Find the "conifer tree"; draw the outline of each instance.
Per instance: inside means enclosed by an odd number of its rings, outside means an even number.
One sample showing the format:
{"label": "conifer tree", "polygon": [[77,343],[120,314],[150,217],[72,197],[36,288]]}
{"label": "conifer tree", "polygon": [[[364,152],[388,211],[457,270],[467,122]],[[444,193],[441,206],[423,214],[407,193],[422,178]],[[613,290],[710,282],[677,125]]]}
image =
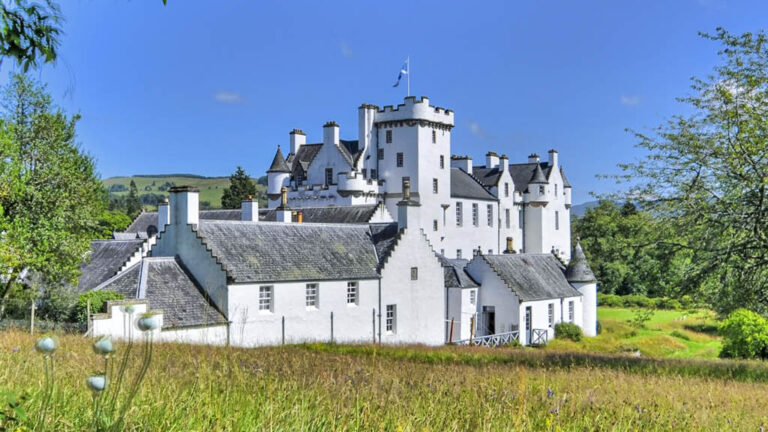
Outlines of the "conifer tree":
{"label": "conifer tree", "polygon": [[242,167],[238,166],[236,172],[230,176],[230,187],[224,189],[223,194],[221,199],[223,208],[234,209],[240,208],[242,201],[248,199],[249,197],[255,197],[257,192],[255,183],[253,181],[247,174]]}

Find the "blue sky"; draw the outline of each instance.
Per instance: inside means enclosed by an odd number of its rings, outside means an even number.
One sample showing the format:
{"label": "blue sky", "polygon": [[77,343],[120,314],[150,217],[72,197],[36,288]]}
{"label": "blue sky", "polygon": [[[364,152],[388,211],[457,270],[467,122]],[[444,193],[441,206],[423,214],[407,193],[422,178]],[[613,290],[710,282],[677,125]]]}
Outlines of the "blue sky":
{"label": "blue sky", "polygon": [[[210,1],[170,0],[164,8],[160,0],[70,1],[61,3],[66,22],[59,62],[33,74],[48,84],[56,102],[70,113],[80,112],[79,143],[96,158],[101,176],[180,172],[214,176],[230,174],[240,164],[253,176],[263,175],[278,144],[287,145],[290,129],[303,128],[310,142],[321,141],[323,123],[332,119],[341,124],[341,138],[356,139],[356,109],[361,103],[396,104],[405,96],[405,87],[391,88],[400,66],[407,55],[412,60],[412,94],[429,96],[433,103],[456,111],[452,141],[454,154],[468,154],[481,162],[488,148],[509,155],[512,162],[523,162],[529,153],[556,148],[574,189],[574,203],[591,200],[589,193],[615,189],[611,181],[596,179],[594,175],[617,172],[616,164],[639,157],[627,128],[645,130],[686,109],[674,97],[688,94],[690,77],[707,75],[717,61],[717,46],[696,34],[722,25],[733,32],[756,31],[766,24],[768,2],[705,0],[646,1],[568,1],[396,2]],[[5,62],[2,82],[11,67]]]}

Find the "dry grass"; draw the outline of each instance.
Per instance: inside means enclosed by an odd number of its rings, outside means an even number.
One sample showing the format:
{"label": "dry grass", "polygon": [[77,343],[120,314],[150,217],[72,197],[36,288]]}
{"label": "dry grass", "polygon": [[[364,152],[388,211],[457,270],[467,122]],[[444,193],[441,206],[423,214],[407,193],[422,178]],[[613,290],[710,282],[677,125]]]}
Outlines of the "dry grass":
{"label": "dry grass", "polygon": [[[427,362],[414,358],[420,353],[487,355],[509,354],[513,350],[442,349],[402,348],[410,354],[398,359],[385,353],[399,351],[399,347],[378,351],[363,349],[358,353],[300,347],[237,349],[168,344],[157,346],[156,355],[142,391],[128,417],[128,426],[133,430],[194,431],[231,430],[401,430],[409,431],[522,430],[755,430],[768,425],[764,409],[768,404],[766,384],[711,379],[630,373],[598,367],[531,367],[490,362],[478,366],[459,361]],[[99,368],[101,362],[91,350],[90,341],[79,336],[61,336],[61,346],[56,354],[57,390],[51,422],[55,430],[84,430],[90,422],[91,395],[83,383],[86,376]],[[31,349],[36,338],[20,332],[0,332],[0,389],[27,393],[31,398],[26,407],[34,413],[42,383],[41,357]]]}

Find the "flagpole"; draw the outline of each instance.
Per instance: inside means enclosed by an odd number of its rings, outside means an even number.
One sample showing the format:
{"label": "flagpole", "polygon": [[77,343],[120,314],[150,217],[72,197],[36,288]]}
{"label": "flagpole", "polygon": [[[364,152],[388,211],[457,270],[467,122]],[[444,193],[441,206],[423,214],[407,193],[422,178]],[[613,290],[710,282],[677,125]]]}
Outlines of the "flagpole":
{"label": "flagpole", "polygon": [[410,62],[410,58],[408,55],[407,60],[407,96],[410,96],[410,81],[411,69]]}

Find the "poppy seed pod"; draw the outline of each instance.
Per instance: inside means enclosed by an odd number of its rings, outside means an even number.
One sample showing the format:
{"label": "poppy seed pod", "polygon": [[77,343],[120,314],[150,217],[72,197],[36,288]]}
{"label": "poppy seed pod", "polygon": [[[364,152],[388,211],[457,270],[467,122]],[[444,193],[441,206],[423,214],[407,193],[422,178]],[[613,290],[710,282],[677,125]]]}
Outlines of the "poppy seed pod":
{"label": "poppy seed pod", "polygon": [[35,345],[35,349],[39,352],[46,355],[52,354],[58,346],[57,341],[50,337],[43,337],[37,341]]}
{"label": "poppy seed pod", "polygon": [[94,352],[97,354],[107,355],[115,351],[115,347],[110,338],[106,336],[104,336],[94,342],[93,347]]}
{"label": "poppy seed pod", "polygon": [[101,375],[95,375],[97,376],[92,376],[86,379],[86,383],[89,388],[95,392],[99,392],[104,390],[106,386],[106,380],[105,376]]}
{"label": "poppy seed pod", "polygon": [[160,327],[160,316],[155,314],[144,314],[137,322],[138,328],[142,331],[149,331],[157,329]]}

